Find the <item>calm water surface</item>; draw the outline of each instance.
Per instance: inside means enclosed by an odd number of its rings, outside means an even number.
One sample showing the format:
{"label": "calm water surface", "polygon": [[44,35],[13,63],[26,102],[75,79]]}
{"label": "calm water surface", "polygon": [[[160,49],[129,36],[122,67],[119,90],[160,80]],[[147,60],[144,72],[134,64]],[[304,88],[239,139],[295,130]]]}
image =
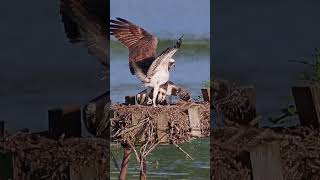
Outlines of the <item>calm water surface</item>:
{"label": "calm water surface", "polygon": [[[203,139],[201,140],[196,140],[186,143],[182,144],[181,146],[194,160],[187,159],[185,154],[179,150],[173,145],[163,145],[158,147],[154,152],[149,155],[147,161],[147,175],[148,179],[157,180],[163,179],[192,180],[196,179],[199,180],[205,180],[210,179],[210,164],[209,160],[210,154],[210,148],[209,150],[210,143],[209,139]],[[132,154],[129,164],[127,179],[139,179],[139,166],[137,162],[134,154]],[[121,165],[123,151],[122,148],[111,147],[113,152],[120,167]],[[111,179],[117,179],[119,172],[111,161]],[[156,169],[155,162],[157,161],[160,163]]]}

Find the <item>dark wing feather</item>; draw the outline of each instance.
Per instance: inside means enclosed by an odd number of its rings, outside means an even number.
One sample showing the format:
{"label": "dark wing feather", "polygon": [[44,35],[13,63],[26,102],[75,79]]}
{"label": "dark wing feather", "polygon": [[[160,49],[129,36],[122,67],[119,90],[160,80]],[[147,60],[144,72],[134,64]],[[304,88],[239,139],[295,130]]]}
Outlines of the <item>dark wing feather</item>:
{"label": "dark wing feather", "polygon": [[129,64],[132,74],[133,74],[131,62],[139,62],[144,65],[142,65],[143,71],[147,71],[148,68],[151,63],[155,58],[156,54],[156,50],[158,42],[157,38],[142,28],[138,26],[127,20],[120,18],[116,18],[116,20],[110,20],[111,24],[110,25],[111,29],[110,30],[110,34],[116,37],[120,42],[123,45],[129,49]]}
{"label": "dark wing feather", "polygon": [[97,57],[102,64],[102,65],[107,66],[107,59],[109,52],[109,48],[107,47],[109,39],[107,31],[107,23],[108,15],[106,10],[107,6],[107,1],[95,0],[61,0],[60,7],[60,11],[64,25],[66,34],[72,43],[76,43],[81,42],[87,46],[89,53]]}

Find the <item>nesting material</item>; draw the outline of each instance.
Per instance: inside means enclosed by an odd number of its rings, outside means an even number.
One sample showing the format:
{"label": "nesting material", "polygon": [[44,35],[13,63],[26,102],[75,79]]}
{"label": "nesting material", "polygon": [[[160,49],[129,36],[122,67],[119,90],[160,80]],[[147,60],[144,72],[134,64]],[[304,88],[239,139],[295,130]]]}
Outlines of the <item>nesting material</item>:
{"label": "nesting material", "polygon": [[[209,136],[210,130],[210,117],[209,119],[210,112],[209,107],[209,103],[198,103],[184,102],[179,104],[168,106],[163,106],[155,108],[150,106],[141,106],[139,105],[129,106],[118,104],[111,105],[114,112],[114,117],[111,121],[111,125],[112,129],[111,135],[114,141],[121,142],[125,142],[129,141],[133,143],[139,141],[144,141],[147,136],[152,136],[155,140],[159,140],[157,129],[159,122],[158,124],[158,119],[161,119],[161,131],[166,132],[161,134],[166,134],[169,143],[182,143],[188,141],[192,139],[191,130],[188,113],[188,110],[190,107],[195,105],[199,107],[200,129],[202,136]],[[147,125],[151,127],[152,126],[154,134],[147,134],[146,130]],[[166,114],[168,118],[164,118],[159,115]],[[164,126],[163,121],[167,121]]]}
{"label": "nesting material", "polygon": [[292,180],[309,179],[320,179],[320,157],[319,153],[320,145],[320,134],[319,130],[302,127],[293,129],[279,129],[257,128],[246,126],[241,126],[234,123],[233,125],[222,128],[212,129],[211,134],[211,178],[217,180],[223,179],[238,180],[247,180],[252,179],[252,171],[249,163],[243,159],[243,152],[248,152],[252,148],[261,145],[273,142],[279,143],[283,178]]}
{"label": "nesting material", "polygon": [[64,139],[61,137],[58,141],[35,135],[24,133],[18,133],[18,134],[7,136],[0,144],[0,149],[6,150],[11,153],[14,158],[14,179],[24,179],[28,177],[30,179],[38,178],[49,179],[73,179],[72,176],[74,176],[78,170],[93,174],[102,179],[108,179],[109,177],[108,171],[109,167],[109,141],[98,138],[72,138]]}

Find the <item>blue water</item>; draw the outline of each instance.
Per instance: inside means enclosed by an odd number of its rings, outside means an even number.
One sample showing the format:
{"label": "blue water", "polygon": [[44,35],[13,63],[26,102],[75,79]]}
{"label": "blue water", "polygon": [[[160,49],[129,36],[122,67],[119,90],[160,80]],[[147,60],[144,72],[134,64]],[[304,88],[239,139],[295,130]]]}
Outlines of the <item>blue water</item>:
{"label": "blue water", "polygon": [[[210,76],[209,60],[209,56],[190,57],[186,56],[179,56],[175,58],[176,60],[176,65],[173,69],[170,74],[170,80],[175,83],[187,88],[190,91],[193,98],[197,98],[197,96],[201,95],[201,88],[204,81],[209,80]],[[111,55],[111,67],[110,71],[111,77],[110,81],[111,91],[111,100],[114,102],[124,102],[124,97],[127,95],[135,95],[146,88],[142,86],[141,82],[136,76],[132,76],[129,70],[128,61],[127,56],[115,55]]]}

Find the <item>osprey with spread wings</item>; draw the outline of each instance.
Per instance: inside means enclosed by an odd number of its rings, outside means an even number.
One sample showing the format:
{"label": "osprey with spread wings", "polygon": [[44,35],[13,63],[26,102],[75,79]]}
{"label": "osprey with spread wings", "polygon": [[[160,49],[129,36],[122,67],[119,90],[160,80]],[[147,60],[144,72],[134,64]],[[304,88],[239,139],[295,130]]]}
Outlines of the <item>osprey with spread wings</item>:
{"label": "osprey with spread wings", "polygon": [[129,49],[129,67],[132,75],[136,75],[143,82],[145,86],[149,87],[148,94],[153,88],[153,105],[156,106],[156,101],[160,86],[168,82],[170,73],[169,72],[171,68],[175,63],[175,61],[172,57],[175,53],[181,46],[182,42],[182,37],[172,46],[163,51],[160,55],[156,56],[156,50],[158,42],[157,38],[142,28],[138,26],[127,20],[120,18],[116,18],[116,20],[110,20],[111,24],[110,25],[111,29],[110,30],[111,35],[114,35],[120,42],[123,45]]}

